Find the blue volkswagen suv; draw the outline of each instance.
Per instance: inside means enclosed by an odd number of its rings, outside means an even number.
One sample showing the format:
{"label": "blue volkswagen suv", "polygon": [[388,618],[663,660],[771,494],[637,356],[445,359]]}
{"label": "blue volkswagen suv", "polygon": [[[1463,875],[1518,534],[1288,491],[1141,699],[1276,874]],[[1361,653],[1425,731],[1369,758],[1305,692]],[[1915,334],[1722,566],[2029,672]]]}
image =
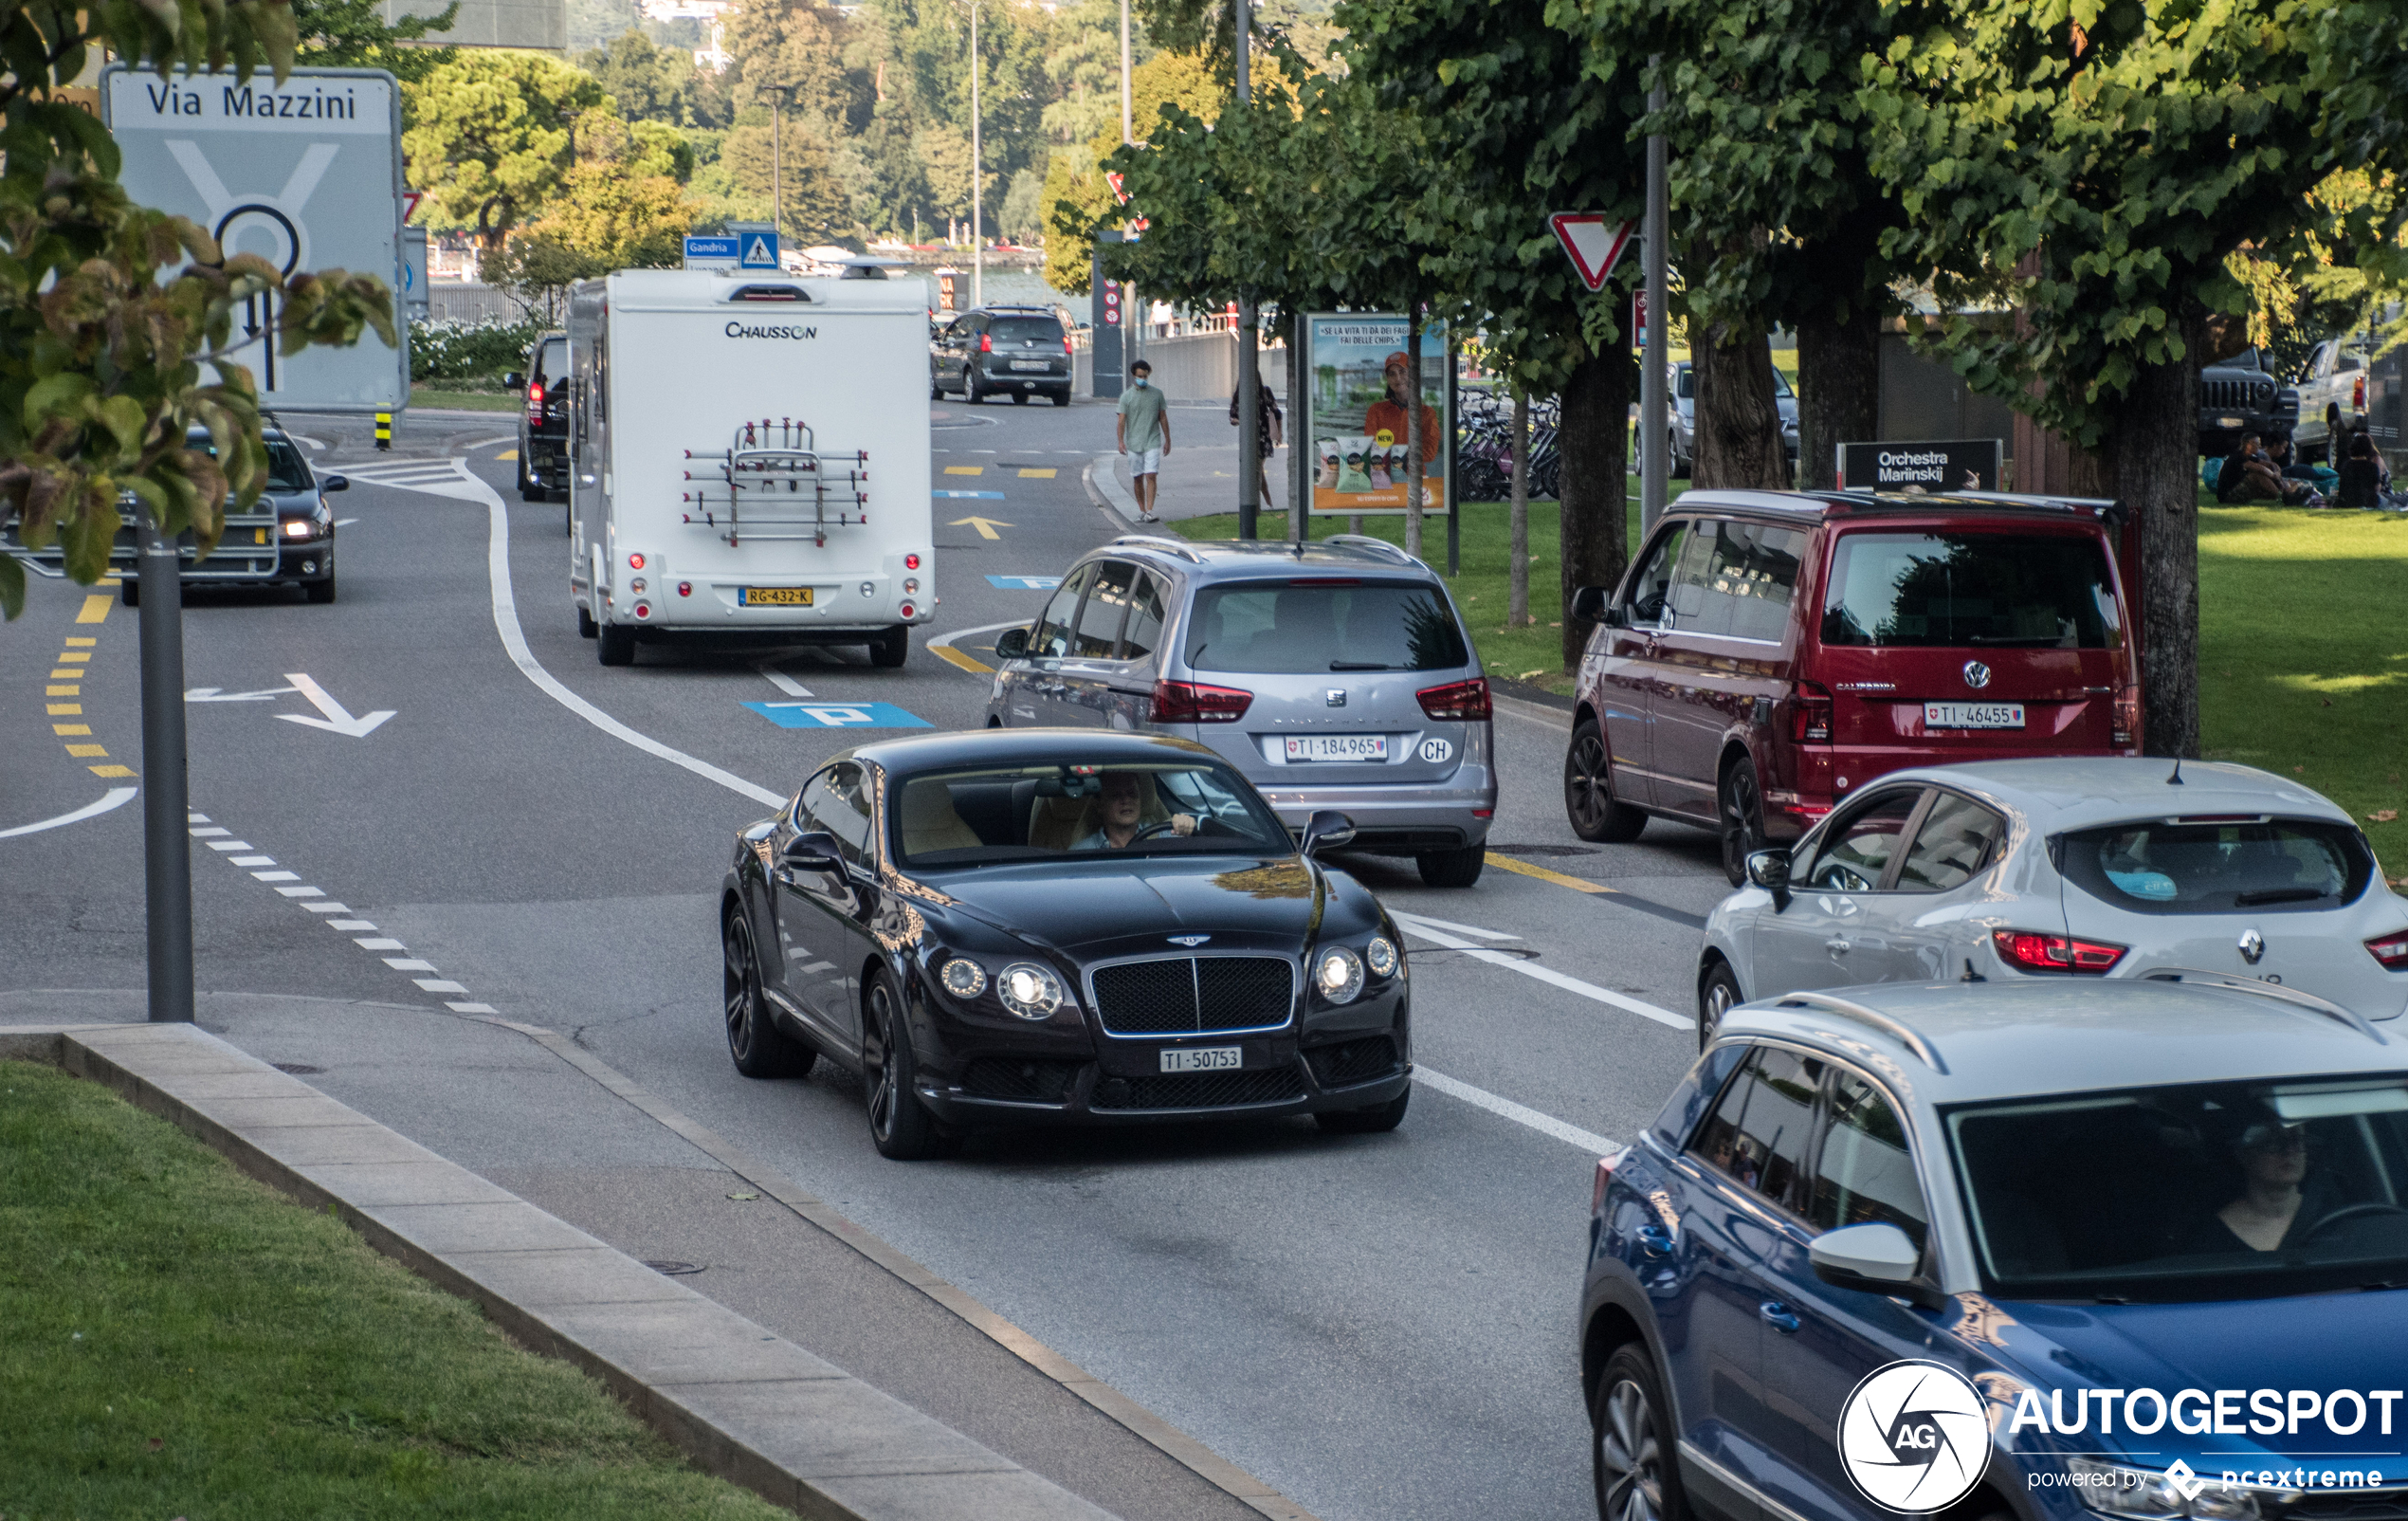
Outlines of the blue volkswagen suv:
{"label": "blue volkswagen suv", "polygon": [[2408,1052],[2360,1017],[2314,997],[2237,977],[2166,968],[2138,981],[1904,984],[1802,994],[1734,1009],[1651,1127],[1598,1169],[1580,1327],[1598,1506],[1609,1521],[1815,1521],[1891,1514],[2152,1521],[2389,1521],[2408,1509]]}

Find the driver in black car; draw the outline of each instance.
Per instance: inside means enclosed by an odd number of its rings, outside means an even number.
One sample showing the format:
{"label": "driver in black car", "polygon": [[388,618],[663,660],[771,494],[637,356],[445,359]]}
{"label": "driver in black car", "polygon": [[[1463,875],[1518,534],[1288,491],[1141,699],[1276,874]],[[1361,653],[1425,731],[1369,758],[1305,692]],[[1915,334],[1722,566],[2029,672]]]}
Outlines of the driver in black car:
{"label": "driver in black car", "polygon": [[2180,1248],[2193,1253],[2271,1252],[2300,1245],[2306,1233],[2328,1216],[2340,1201],[2328,1181],[2309,1173],[2306,1124],[2264,1115],[2251,1122],[2231,1146],[2240,1173],[2241,1194],[2192,1227]]}
{"label": "driver in black car", "polygon": [[[1104,772],[1101,779],[1101,793],[1090,817],[1100,815],[1100,826],[1074,843],[1072,850],[1090,851],[1125,848],[1144,833],[1144,788],[1148,779],[1138,772]],[[1167,820],[1172,830],[1181,836],[1194,834],[1197,821],[1193,815],[1177,814]]]}

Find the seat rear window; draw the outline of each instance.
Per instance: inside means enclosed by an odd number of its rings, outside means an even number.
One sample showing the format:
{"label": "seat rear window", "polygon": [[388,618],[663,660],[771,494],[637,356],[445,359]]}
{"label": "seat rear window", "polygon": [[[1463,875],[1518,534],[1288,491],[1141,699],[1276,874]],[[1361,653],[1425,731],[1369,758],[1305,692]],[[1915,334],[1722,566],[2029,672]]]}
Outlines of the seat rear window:
{"label": "seat rear window", "polygon": [[998,317],[992,320],[988,331],[996,342],[1031,340],[1058,343],[1064,339],[1064,332],[1058,321],[1050,318],[1028,317]]}
{"label": "seat rear window", "polygon": [[1839,537],[1826,591],[1820,636],[1825,645],[1891,647],[2000,647],[2099,649],[2121,643],[2120,620],[2106,547],[2099,538],[2037,534],[1859,532]]}
{"label": "seat rear window", "polygon": [[1196,670],[1271,674],[1343,671],[1456,669],[1469,664],[1469,651],[1449,602],[1436,588],[1416,583],[1297,584],[1283,581],[1240,583],[1203,589],[1196,597],[1186,651],[1187,663]]}
{"label": "seat rear window", "polygon": [[2138,822],[2071,834],[2062,839],[2062,870],[2078,887],[2106,902],[2129,910],[2173,914],[2333,908],[2357,900],[2372,879],[2372,858],[2354,828],[2327,821],[2271,819],[2261,822]]}

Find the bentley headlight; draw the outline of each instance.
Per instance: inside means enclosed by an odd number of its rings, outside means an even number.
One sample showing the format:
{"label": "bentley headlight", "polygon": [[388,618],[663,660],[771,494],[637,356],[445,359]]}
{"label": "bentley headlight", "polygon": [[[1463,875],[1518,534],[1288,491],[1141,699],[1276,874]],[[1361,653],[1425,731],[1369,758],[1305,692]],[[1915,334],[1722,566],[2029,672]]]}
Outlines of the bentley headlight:
{"label": "bentley headlight", "polygon": [[944,962],[939,973],[939,980],[947,993],[958,999],[966,1000],[976,998],[987,987],[988,976],[983,967],[966,957],[953,956]]}
{"label": "bentley headlight", "polygon": [[1377,936],[1371,940],[1365,949],[1365,960],[1371,973],[1384,979],[1396,975],[1401,963],[1397,947],[1384,936]]}
{"label": "bentley headlight", "polygon": [[1031,1020],[1049,1018],[1064,1002],[1065,991],[1059,979],[1049,969],[1032,963],[1021,962],[1006,967],[997,979],[999,996],[1006,1008],[1018,1017]]}
{"label": "bentley headlight", "polygon": [[1342,946],[1333,946],[1321,952],[1314,965],[1313,980],[1317,990],[1325,1000],[1334,1003],[1344,1003],[1352,1000],[1361,990],[1364,980],[1363,962],[1353,951]]}

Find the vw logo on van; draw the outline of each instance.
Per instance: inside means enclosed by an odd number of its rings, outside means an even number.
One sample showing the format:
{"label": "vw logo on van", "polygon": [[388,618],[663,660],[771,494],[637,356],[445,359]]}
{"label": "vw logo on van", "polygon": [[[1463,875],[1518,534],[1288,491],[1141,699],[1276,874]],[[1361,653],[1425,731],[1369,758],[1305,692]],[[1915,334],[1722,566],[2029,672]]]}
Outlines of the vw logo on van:
{"label": "vw logo on van", "polygon": [[1962,673],[1969,687],[1979,689],[1985,687],[1990,682],[1992,673],[1990,668],[1984,663],[1977,660],[1967,662],[1962,669]]}

